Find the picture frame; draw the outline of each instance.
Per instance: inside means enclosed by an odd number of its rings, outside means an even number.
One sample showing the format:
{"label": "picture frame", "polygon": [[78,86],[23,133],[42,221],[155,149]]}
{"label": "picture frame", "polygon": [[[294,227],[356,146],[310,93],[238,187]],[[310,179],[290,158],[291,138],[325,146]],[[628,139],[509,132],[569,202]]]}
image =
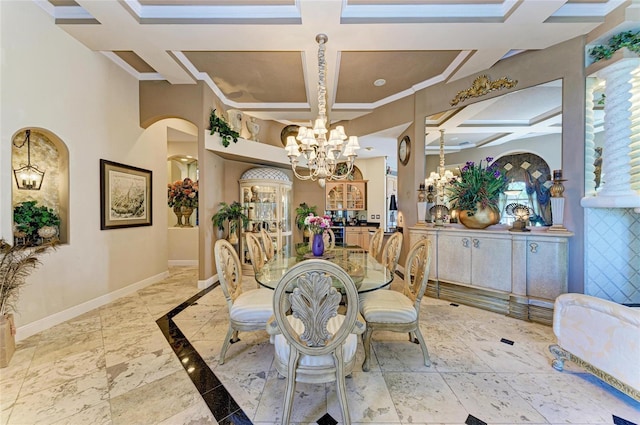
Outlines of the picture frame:
{"label": "picture frame", "polygon": [[152,225],[152,171],[107,160],[100,158],[100,203],[101,217],[100,222],[102,230]]}

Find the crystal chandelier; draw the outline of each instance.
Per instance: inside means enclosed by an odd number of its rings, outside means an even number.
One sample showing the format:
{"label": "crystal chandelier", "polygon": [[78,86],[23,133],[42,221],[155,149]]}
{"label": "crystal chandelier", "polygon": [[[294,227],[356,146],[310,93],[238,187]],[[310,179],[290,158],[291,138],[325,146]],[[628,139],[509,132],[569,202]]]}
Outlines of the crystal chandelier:
{"label": "crystal chandelier", "polygon": [[[328,121],[326,110],[326,89],[325,78],[326,74],[325,45],[328,40],[327,34],[317,34],[316,39],[319,45],[318,54],[319,77],[318,82],[318,97],[319,115],[313,128],[300,126],[297,137],[288,135],[286,149],[295,176],[301,180],[317,180],[320,186],[324,187],[327,180],[344,180],[351,174],[357,154],[356,152],[360,147],[356,136],[347,137],[343,125],[329,131],[327,127]],[[302,154],[308,168],[308,172],[303,174],[298,172],[297,167],[299,161],[298,157]]]}
{"label": "crystal chandelier", "polygon": [[425,181],[425,186],[428,188],[436,188],[436,204],[445,204],[445,188],[454,177],[454,174],[449,170],[445,170],[444,143],[444,134],[445,130],[441,128],[440,133],[439,160],[439,168],[438,173],[432,171],[429,176]]}

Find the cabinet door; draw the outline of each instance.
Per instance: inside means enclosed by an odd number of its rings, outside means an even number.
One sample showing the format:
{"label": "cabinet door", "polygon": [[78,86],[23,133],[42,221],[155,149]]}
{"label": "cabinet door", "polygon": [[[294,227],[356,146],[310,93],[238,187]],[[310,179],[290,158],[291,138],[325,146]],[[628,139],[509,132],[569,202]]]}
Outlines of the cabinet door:
{"label": "cabinet door", "polygon": [[567,240],[563,238],[558,240],[552,241],[537,239],[529,239],[527,242],[527,267],[527,295],[534,297],[550,300],[554,300],[559,295],[568,291],[568,277],[567,273],[568,265],[568,249]]}
{"label": "cabinet door", "polygon": [[346,194],[346,210],[365,210],[365,182],[352,182],[350,183],[346,183],[345,196]]}
{"label": "cabinet door", "polygon": [[361,235],[358,230],[360,229],[345,229],[345,234],[346,244],[349,245],[354,245],[361,246]]}
{"label": "cabinet door", "polygon": [[471,237],[467,236],[459,236],[442,234],[438,236],[437,248],[438,252],[437,265],[438,279],[451,282],[467,284],[471,283]]}
{"label": "cabinet door", "polygon": [[472,264],[471,271],[472,269],[471,283],[476,286],[509,292],[511,292],[512,258],[511,239],[471,236]]}
{"label": "cabinet door", "polygon": [[337,210],[344,210],[344,183],[326,183],[326,204],[325,209],[334,211]]}

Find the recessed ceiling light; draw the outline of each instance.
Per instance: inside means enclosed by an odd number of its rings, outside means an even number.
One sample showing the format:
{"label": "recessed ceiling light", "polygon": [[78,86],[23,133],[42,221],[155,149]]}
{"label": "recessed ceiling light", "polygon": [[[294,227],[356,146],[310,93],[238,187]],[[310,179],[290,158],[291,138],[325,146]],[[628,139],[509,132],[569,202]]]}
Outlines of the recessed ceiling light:
{"label": "recessed ceiling light", "polygon": [[386,80],[384,79],[376,79],[373,84],[378,87],[382,86],[386,84]]}

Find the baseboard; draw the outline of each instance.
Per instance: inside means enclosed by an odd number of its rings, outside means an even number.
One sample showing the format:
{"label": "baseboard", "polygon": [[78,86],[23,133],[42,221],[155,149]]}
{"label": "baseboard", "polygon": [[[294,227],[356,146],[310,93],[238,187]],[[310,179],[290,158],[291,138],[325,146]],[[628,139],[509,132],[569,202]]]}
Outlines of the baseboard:
{"label": "baseboard", "polygon": [[169,267],[174,266],[198,266],[198,260],[168,260],[168,265]]}
{"label": "baseboard", "polygon": [[218,275],[216,274],[205,280],[198,280],[198,289],[205,289],[209,287],[218,281]]}
{"label": "baseboard", "polygon": [[156,283],[168,277],[170,272],[166,271],[112,292],[74,306],[65,310],[59,312],[17,328],[16,337],[16,341],[20,341],[40,332],[71,319],[103,306],[124,296],[129,295],[152,284]]}

